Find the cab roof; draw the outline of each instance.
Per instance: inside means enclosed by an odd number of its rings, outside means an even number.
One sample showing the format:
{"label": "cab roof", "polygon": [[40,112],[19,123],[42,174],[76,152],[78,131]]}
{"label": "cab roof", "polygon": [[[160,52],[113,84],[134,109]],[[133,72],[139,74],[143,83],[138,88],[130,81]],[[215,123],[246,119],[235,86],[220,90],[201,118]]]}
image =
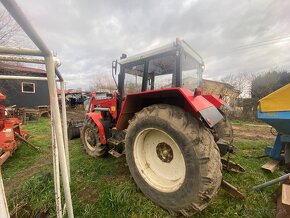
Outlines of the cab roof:
{"label": "cab roof", "polygon": [[119,63],[121,64],[125,64],[137,61],[144,59],[160,54],[176,50],[179,47],[183,49],[186,53],[196,60],[199,64],[203,66],[204,64],[202,57],[194,50],[183,40],[181,40],[177,38],[176,41],[173,42],[163,46],[144,52],[125,58],[120,60]]}

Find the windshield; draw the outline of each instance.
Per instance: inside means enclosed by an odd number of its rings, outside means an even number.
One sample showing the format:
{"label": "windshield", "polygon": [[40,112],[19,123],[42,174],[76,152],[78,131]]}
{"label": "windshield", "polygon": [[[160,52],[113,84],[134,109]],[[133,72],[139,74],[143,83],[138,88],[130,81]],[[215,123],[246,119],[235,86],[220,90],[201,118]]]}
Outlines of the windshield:
{"label": "windshield", "polygon": [[175,74],[176,68],[176,60],[174,55],[169,55],[161,57],[160,57],[150,60],[149,62],[148,79],[147,90],[154,90],[162,88],[166,88],[174,86],[173,83],[173,79]]}
{"label": "windshield", "polygon": [[181,57],[182,69],[182,87],[185,88],[192,90],[193,90],[196,88],[201,86],[202,78],[203,66],[202,66],[192,57],[188,54],[184,52]]}

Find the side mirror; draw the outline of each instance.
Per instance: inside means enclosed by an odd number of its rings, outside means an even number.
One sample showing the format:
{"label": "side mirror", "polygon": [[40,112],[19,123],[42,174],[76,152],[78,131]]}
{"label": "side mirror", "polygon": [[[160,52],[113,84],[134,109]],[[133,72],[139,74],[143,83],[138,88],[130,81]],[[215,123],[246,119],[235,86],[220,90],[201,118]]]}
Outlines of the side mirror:
{"label": "side mirror", "polygon": [[112,76],[117,89],[118,89],[118,85],[115,77],[117,73],[118,60],[117,62],[117,60],[113,60],[112,63]]}
{"label": "side mirror", "polygon": [[118,64],[117,60],[113,60],[115,61],[112,61],[112,74],[113,72],[116,76],[117,72],[117,68]]}

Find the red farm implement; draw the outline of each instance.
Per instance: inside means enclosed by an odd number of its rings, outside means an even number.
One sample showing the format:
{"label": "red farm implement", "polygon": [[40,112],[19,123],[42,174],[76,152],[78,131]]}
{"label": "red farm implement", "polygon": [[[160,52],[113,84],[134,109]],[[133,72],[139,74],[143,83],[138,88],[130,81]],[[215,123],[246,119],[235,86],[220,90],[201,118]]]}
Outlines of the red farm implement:
{"label": "red farm implement", "polygon": [[24,139],[28,135],[27,131],[22,130],[21,127],[21,120],[17,118],[6,118],[6,112],[4,104],[4,102],[6,98],[7,97],[0,93],[0,156],[0,165],[2,165],[12,153],[16,150],[19,143],[18,137]]}

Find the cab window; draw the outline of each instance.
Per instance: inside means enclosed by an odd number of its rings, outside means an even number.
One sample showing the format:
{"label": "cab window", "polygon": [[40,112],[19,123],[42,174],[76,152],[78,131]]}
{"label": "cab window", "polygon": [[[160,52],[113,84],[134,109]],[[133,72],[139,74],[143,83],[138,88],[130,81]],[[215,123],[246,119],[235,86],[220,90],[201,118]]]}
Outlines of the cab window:
{"label": "cab window", "polygon": [[124,87],[125,95],[132,93],[139,92],[140,92],[142,87],[142,83],[144,72],[144,70],[145,64],[139,64],[141,65],[136,65],[128,67],[125,68],[125,76]]}
{"label": "cab window", "polygon": [[149,62],[148,79],[147,86],[147,90],[153,90],[172,87],[174,83],[174,80],[176,68],[176,60],[174,55],[170,55],[166,56],[160,57],[150,60]]}

